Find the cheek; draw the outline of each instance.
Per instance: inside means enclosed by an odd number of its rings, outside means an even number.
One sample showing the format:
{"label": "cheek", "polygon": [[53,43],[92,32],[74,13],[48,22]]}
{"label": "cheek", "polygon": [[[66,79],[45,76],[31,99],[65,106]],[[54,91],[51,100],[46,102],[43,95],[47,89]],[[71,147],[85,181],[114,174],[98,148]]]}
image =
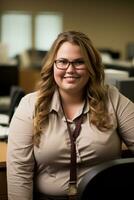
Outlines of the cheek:
{"label": "cheek", "polygon": [[56,83],[58,83],[60,79],[64,76],[64,73],[63,72],[58,70],[54,68],[54,79]]}
{"label": "cheek", "polygon": [[84,81],[87,82],[88,82],[89,78],[89,76],[88,71],[85,71],[82,75],[81,73],[81,77],[83,77]]}

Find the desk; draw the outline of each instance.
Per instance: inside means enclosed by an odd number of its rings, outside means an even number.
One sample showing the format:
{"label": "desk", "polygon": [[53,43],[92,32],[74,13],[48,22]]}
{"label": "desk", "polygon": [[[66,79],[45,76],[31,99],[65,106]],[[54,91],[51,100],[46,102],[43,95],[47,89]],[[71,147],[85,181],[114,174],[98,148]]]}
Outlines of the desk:
{"label": "desk", "polygon": [[6,157],[7,147],[7,143],[5,142],[0,141],[0,164],[3,163],[3,164],[6,163]]}
{"label": "desk", "polygon": [[134,75],[134,68],[133,63],[126,61],[120,61],[112,60],[114,61],[106,62],[104,61],[103,63],[107,70],[108,69],[114,69],[123,71],[127,71],[128,72],[130,77],[133,77]]}
{"label": "desk", "polygon": [[6,170],[6,157],[7,147],[7,143],[5,142],[1,142],[0,140],[0,200],[6,200],[8,199],[7,194],[7,185]]}

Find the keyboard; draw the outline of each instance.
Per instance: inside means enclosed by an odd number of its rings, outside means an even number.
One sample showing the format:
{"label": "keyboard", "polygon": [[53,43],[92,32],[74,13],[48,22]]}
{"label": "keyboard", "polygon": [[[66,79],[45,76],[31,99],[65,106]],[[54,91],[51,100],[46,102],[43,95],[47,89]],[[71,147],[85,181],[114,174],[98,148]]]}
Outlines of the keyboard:
{"label": "keyboard", "polygon": [[9,127],[5,126],[1,126],[0,124],[0,139],[7,139],[8,137],[9,131]]}
{"label": "keyboard", "polygon": [[5,114],[0,114],[0,125],[8,125],[9,121],[9,116]]}

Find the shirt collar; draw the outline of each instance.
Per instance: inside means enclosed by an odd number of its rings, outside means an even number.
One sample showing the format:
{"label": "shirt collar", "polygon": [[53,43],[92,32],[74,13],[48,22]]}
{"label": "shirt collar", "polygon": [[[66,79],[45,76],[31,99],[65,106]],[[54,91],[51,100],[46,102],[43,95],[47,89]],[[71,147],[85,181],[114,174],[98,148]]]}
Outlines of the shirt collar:
{"label": "shirt collar", "polygon": [[[58,89],[56,89],[53,95],[50,108],[50,112],[54,111],[53,110],[57,112],[58,113],[62,113],[62,110],[60,102],[60,98],[59,94]],[[90,108],[88,98],[87,96],[87,102],[86,107],[84,111],[84,114],[88,112],[89,112],[89,106]],[[82,111],[81,109],[78,114],[81,114],[81,110]]]}
{"label": "shirt collar", "polygon": [[53,110],[57,112],[61,112],[61,110],[60,99],[58,89],[56,89],[53,95],[50,108],[50,112],[54,111]]}

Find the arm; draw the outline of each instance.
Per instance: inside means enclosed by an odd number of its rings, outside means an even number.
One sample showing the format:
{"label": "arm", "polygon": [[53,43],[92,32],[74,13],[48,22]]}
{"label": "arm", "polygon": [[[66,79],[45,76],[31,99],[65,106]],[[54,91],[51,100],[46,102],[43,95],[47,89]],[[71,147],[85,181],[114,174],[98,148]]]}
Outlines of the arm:
{"label": "arm", "polygon": [[118,107],[117,111],[118,121],[118,127],[119,133],[124,142],[130,150],[134,153],[134,103],[133,103],[125,97],[121,95],[120,98]]}
{"label": "arm", "polygon": [[113,88],[111,92],[111,98],[110,98],[114,108],[117,119],[117,125],[118,131],[122,139],[129,149],[134,153],[134,103],[127,98],[118,91],[117,89]]}
{"label": "arm", "polygon": [[33,109],[34,105],[32,105],[33,103],[30,98],[34,98],[34,97],[30,95],[26,95],[21,101],[20,104],[15,113],[12,119],[10,126],[10,131],[8,140],[7,159],[7,171],[8,193],[8,199],[11,200],[32,200],[33,186],[34,165],[33,144],[32,140],[33,138],[33,122],[32,118],[33,114]]}

